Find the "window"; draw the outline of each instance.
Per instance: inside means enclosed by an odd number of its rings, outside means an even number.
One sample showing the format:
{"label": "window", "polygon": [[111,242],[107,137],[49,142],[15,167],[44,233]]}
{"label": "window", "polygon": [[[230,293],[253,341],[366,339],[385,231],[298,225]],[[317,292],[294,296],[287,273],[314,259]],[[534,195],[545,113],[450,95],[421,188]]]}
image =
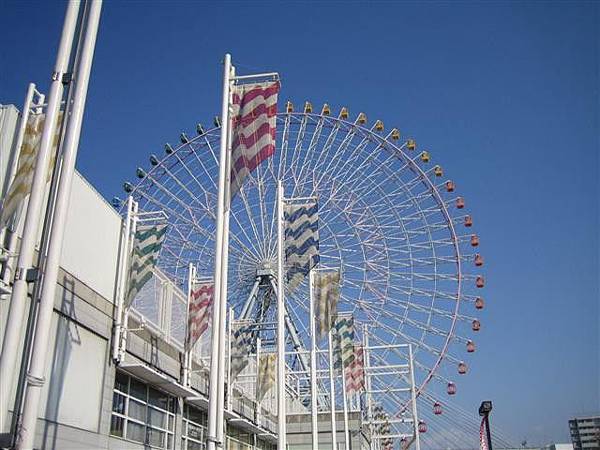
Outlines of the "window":
{"label": "window", "polygon": [[119,437],[144,444],[154,448],[165,449],[173,449],[173,438],[175,410],[175,402],[174,398],[155,389],[136,379],[117,371],[115,379],[110,434]]}
{"label": "window", "polygon": [[207,421],[207,413],[186,404],[184,408],[182,431],[182,450],[205,450],[205,441]]}

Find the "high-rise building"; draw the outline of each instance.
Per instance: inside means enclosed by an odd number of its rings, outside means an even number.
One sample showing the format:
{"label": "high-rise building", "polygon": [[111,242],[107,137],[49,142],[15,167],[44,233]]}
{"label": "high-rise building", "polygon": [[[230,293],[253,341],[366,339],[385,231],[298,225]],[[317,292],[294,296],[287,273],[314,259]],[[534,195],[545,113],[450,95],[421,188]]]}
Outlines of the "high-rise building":
{"label": "high-rise building", "polygon": [[574,449],[591,449],[600,450],[600,415],[595,416],[580,417],[569,420],[570,433]]}

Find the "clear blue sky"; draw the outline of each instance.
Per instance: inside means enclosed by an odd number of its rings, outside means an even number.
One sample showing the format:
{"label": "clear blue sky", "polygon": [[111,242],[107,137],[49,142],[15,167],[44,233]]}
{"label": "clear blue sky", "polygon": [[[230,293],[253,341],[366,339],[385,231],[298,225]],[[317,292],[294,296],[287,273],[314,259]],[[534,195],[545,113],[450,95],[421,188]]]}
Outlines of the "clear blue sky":
{"label": "clear blue sky", "polygon": [[[599,161],[599,5],[593,2],[531,2],[329,3],[309,2],[286,4],[259,2],[251,8],[235,1],[218,5],[198,2],[107,2],[103,12],[77,168],[108,198],[121,193],[122,180],[133,178],[136,165],[146,166],[149,153],[160,152],[165,141],[175,142],[181,130],[192,133],[197,122],[210,123],[219,108],[221,60],[226,51],[232,52],[239,71],[273,69],[283,74],[283,96],[296,101],[329,102],[335,109],[345,105],[417,138],[458,184],[474,216],[487,266],[487,304],[472,370],[456,400],[466,409],[475,409],[484,397],[496,402],[492,420],[517,439],[527,438],[531,442],[568,441],[568,417],[600,410],[599,397],[598,185]],[[47,88],[65,8],[63,3],[0,0],[0,102],[21,104],[29,80]]]}

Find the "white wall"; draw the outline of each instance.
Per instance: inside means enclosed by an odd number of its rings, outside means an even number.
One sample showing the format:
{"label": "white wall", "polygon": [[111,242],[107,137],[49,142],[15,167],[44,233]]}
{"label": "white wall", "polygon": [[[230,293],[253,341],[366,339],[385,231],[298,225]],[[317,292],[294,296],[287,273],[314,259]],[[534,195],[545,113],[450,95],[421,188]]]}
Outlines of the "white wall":
{"label": "white wall", "polygon": [[117,268],[120,232],[121,220],[118,214],[80,174],[76,173],[74,179],[65,231],[65,236],[60,264],[62,268],[92,289],[107,299],[113,301]]}
{"label": "white wall", "polygon": [[[42,393],[42,399],[39,417],[55,422],[98,433],[101,408],[103,381],[106,363],[107,341],[55,312],[52,319],[52,328],[48,345],[48,351],[45,377],[47,381],[44,386]],[[70,304],[67,298],[66,305]],[[58,291],[63,295],[62,289]]]}

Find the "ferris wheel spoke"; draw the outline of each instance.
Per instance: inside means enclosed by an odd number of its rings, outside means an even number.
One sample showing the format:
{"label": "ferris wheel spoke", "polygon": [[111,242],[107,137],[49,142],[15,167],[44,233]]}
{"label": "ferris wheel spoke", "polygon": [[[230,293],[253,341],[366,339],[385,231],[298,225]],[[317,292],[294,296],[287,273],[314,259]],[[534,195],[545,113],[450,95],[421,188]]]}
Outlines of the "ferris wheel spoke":
{"label": "ferris wheel spoke", "polygon": [[289,171],[297,186],[296,170],[298,167],[298,161],[302,148],[307,125],[309,117],[308,115],[304,115],[300,121],[299,130],[297,134],[296,141],[292,155],[292,158],[289,167]]}
{"label": "ferris wheel spoke", "polygon": [[[339,122],[336,122],[331,126],[329,134],[326,139],[320,152],[316,152],[317,158],[311,168],[312,174],[316,177],[320,167],[321,167],[322,161],[325,161],[328,155],[336,140],[340,127]],[[314,181],[311,196],[315,195],[317,190],[319,190],[321,185],[319,181]],[[325,122],[326,120],[325,118],[321,119]]]}
{"label": "ferris wheel spoke", "polygon": [[327,164],[324,169],[319,171],[319,167],[315,167],[315,172],[321,173],[319,174],[315,185],[320,186],[322,182],[324,177],[328,174],[332,164],[335,164],[346,150],[350,144],[354,137],[356,133],[356,126],[348,131],[339,144],[334,152],[330,157],[328,161],[324,158],[322,163]]}
{"label": "ferris wheel spoke", "polygon": [[314,153],[320,138],[324,123],[324,121],[322,118],[316,122],[316,125],[311,137],[307,150],[304,153],[304,157],[301,164],[299,160],[298,162],[300,169],[298,176],[297,175],[298,183],[294,187],[293,196],[299,195],[299,189],[301,185],[302,187],[305,180],[305,172],[311,172],[310,162],[309,157]]}

